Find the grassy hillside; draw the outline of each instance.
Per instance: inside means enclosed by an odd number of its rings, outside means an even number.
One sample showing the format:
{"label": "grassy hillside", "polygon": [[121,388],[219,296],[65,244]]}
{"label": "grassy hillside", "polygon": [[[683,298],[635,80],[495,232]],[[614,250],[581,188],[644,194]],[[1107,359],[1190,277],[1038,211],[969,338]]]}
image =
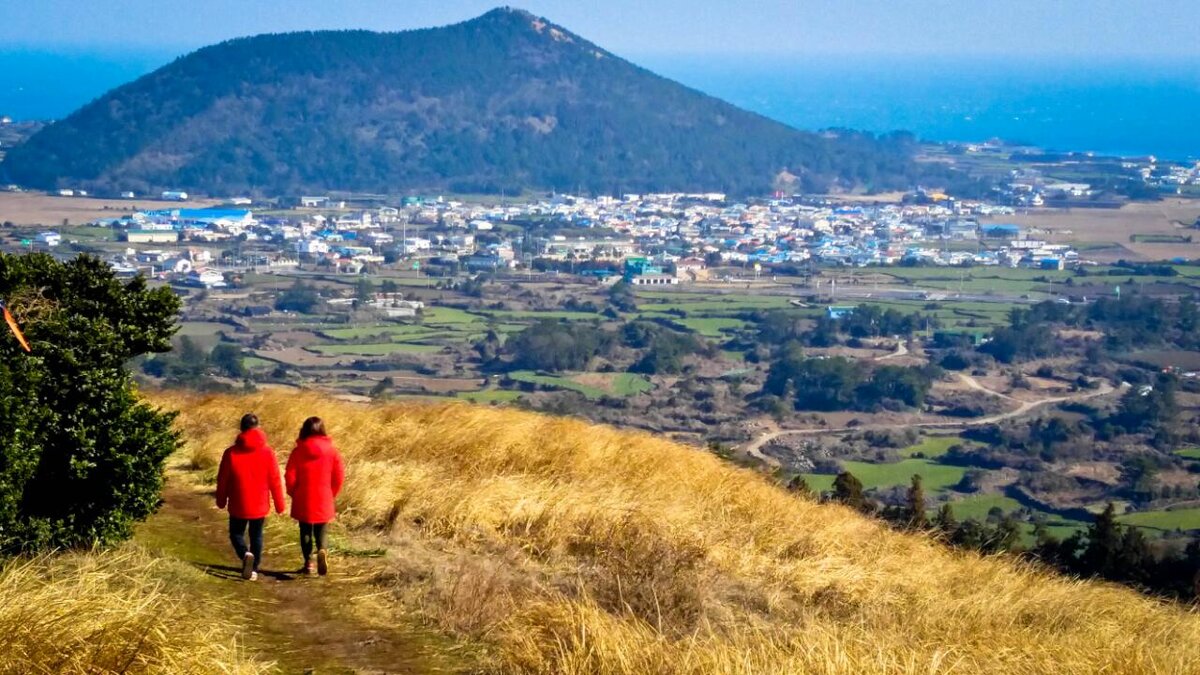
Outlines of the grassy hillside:
{"label": "grassy hillside", "polygon": [[10,560],[0,567],[0,663],[0,673],[45,674],[90,673],[223,673],[230,674],[270,672],[270,664],[258,662],[240,651],[235,640],[236,627],[228,621],[226,610],[198,600],[188,589],[200,572],[181,563],[155,558],[131,546],[120,551]]}
{"label": "grassy hillside", "polygon": [[900,535],[851,511],[794,498],[750,471],[736,469],[705,453],[652,437],[506,409],[464,404],[359,405],[306,395],[195,396],[171,393],[151,396],[160,405],[179,409],[191,460],[201,472],[210,471],[241,413],[253,410],[260,415],[283,460],[305,415],[325,416],[349,468],[336,544],[365,540],[388,550],[374,567],[375,582],[402,613],[417,613],[442,630],[485,648],[488,667],[497,672],[560,673],[1179,673],[1200,671],[1200,617],[1114,586],[1066,580],[1010,560],[951,551],[919,537]]}

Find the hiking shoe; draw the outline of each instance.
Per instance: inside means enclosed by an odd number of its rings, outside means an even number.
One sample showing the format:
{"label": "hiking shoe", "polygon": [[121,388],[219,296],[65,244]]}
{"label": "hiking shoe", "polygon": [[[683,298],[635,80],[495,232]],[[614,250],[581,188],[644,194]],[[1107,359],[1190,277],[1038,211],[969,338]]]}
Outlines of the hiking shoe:
{"label": "hiking shoe", "polygon": [[316,564],[310,561],[305,563],[301,570],[302,573],[306,575],[312,575],[316,573]]}
{"label": "hiking shoe", "polygon": [[258,577],[258,575],[257,571],[252,571],[248,579],[250,581],[257,581]]}
{"label": "hiking shoe", "polygon": [[317,552],[317,568],[319,576],[324,576],[328,574],[328,558],[326,550],[322,549]]}
{"label": "hiking shoe", "polygon": [[242,578],[250,581],[255,574],[254,566],[255,558],[253,553],[248,552],[243,556],[242,572]]}

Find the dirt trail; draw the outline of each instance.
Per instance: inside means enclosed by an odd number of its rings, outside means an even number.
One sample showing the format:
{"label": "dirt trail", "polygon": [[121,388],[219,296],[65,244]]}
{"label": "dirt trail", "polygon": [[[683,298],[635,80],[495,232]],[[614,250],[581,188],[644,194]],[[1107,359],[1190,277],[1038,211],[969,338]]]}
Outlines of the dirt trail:
{"label": "dirt trail", "polygon": [[[747,454],[777,469],[781,464],[777,459],[762,452],[761,448],[777,438],[787,435],[814,435],[835,434],[853,431],[886,430],[900,426],[931,429],[960,429],[969,427],[986,425],[1022,416],[1039,407],[1071,401],[1081,401],[1109,394],[1116,390],[1107,382],[1101,381],[1096,390],[1081,392],[1065,396],[1051,397],[1030,401],[1021,402],[1017,408],[1003,413],[968,420],[947,422],[919,422],[900,425],[890,424],[863,425],[852,427],[801,429],[771,429],[761,434],[743,449]],[[960,375],[961,379],[970,387],[993,396],[1010,401],[1016,401],[1005,394],[987,388],[969,375]],[[1129,386],[1123,383],[1122,388]]]}
{"label": "dirt trail", "polygon": [[455,646],[445,638],[420,627],[415,621],[397,624],[387,600],[388,593],[368,581],[382,561],[370,557],[374,552],[338,550],[338,540],[331,541],[331,574],[325,578],[299,575],[300,555],[294,523],[285,516],[269,517],[259,581],[244,582],[227,537],[227,516],[212,505],[211,490],[191,486],[186,476],[173,472],[163,493],[164,504],[158,513],[138,528],[134,539],[153,552],[181,560],[206,573],[202,583],[196,583],[196,593],[229,606],[231,619],[243,621],[245,646],[286,673],[454,673],[469,670],[461,652],[452,655]]}
{"label": "dirt trail", "polygon": [[896,347],[894,351],[885,355],[879,356],[874,358],[875,361],[883,361],[897,358],[905,356],[910,353],[906,343],[902,340],[897,342]]}

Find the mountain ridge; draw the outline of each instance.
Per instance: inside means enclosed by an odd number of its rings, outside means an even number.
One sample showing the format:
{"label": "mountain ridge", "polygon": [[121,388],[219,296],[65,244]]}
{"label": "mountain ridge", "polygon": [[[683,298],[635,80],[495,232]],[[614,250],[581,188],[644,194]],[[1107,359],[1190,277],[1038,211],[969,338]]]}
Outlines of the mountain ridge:
{"label": "mountain ridge", "polygon": [[798,188],[813,190],[858,187],[881,190],[909,186],[925,169],[914,164],[912,137],[839,132],[819,134],[799,131],[649,72],[545,19],[519,9],[499,8],[458,24],[390,33],[359,30],[267,34],[230,40],[195,51],[143,77],[112,90],[14,148],[1,167],[13,181],[40,188],[79,186],[101,191],[181,188],[203,193],[248,192],[277,194],[338,189],[381,192],[442,188],[460,192],[514,192],[524,189],[582,190],[597,193],[654,190],[713,190],[741,193],[769,191],[780,176],[796,175]]}

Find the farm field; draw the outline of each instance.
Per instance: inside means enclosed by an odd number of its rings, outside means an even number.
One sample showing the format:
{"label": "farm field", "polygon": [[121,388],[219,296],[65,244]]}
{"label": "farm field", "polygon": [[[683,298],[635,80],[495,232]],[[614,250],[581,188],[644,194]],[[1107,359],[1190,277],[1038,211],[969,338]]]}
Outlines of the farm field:
{"label": "farm field", "polygon": [[1000,508],[1005,514],[1021,509],[1020,503],[1013,499],[999,494],[988,494],[984,495],[972,496],[947,502],[952,507],[955,518],[962,520],[970,518],[982,521],[986,519],[989,512],[994,508]]}
{"label": "farm field", "polygon": [[721,317],[695,317],[697,318],[672,319],[672,322],[708,338],[718,338],[727,337],[730,332],[744,329],[752,324],[741,319]]}
{"label": "farm field", "polygon": [[[846,461],[842,463],[845,470],[850,472],[862,482],[864,489],[909,485],[914,474],[921,475],[924,488],[928,494],[944,491],[960,482],[967,469],[963,467],[943,465],[924,459],[907,459],[899,462],[880,464],[855,461]],[[815,491],[831,491],[835,476],[831,474],[804,474],[808,483]]]}
{"label": "farm field", "polygon": [[520,398],[522,392],[510,390],[498,389],[493,388],[476,391],[464,392],[460,392],[456,394],[458,398],[478,403],[509,403],[515,401]]}
{"label": "farm field", "polygon": [[552,375],[537,373],[530,371],[513,371],[507,376],[514,381],[576,391],[593,400],[607,395],[622,396],[632,396],[652,389],[653,385],[643,376],[631,373],[617,373],[613,374],[589,373],[570,375]]}
{"label": "farm field", "polygon": [[142,199],[129,200],[64,197],[37,192],[0,192],[0,221],[10,221],[18,225],[47,225],[59,226],[64,220],[74,224],[80,224],[103,218],[114,218],[140,210],[179,208],[201,208],[218,203],[211,200],[195,200],[184,203]]}
{"label": "farm field", "polygon": [[1123,257],[1145,260],[1167,260],[1178,257],[1191,259],[1200,258],[1200,236],[1187,243],[1129,242],[1130,232],[1145,236],[1159,235],[1172,237],[1190,234],[1180,225],[1193,223],[1200,214],[1200,205],[1193,201],[1176,198],[1168,198],[1158,202],[1128,204],[1118,209],[1038,209],[998,218],[981,218],[981,224],[1000,222],[1045,231],[1044,239],[1054,243],[1099,244],[1112,245],[1113,251],[1098,251],[1088,255],[1102,262],[1111,262]]}
{"label": "farm field", "polygon": [[1200,508],[1185,508],[1185,509],[1150,511],[1132,513],[1118,516],[1118,521],[1125,524],[1147,528],[1167,531],[1176,530],[1195,530],[1200,529]]}
{"label": "farm field", "polygon": [[962,439],[954,434],[945,436],[927,436],[918,443],[901,450],[900,455],[907,457],[913,457],[919,454],[926,459],[936,459],[945,454],[951,446],[964,443]]}
{"label": "farm field", "polygon": [[370,344],[339,344],[317,345],[310,348],[320,354],[335,355],[384,355],[394,353],[432,353],[442,351],[445,347],[438,345],[432,345],[408,343],[374,343]]}

